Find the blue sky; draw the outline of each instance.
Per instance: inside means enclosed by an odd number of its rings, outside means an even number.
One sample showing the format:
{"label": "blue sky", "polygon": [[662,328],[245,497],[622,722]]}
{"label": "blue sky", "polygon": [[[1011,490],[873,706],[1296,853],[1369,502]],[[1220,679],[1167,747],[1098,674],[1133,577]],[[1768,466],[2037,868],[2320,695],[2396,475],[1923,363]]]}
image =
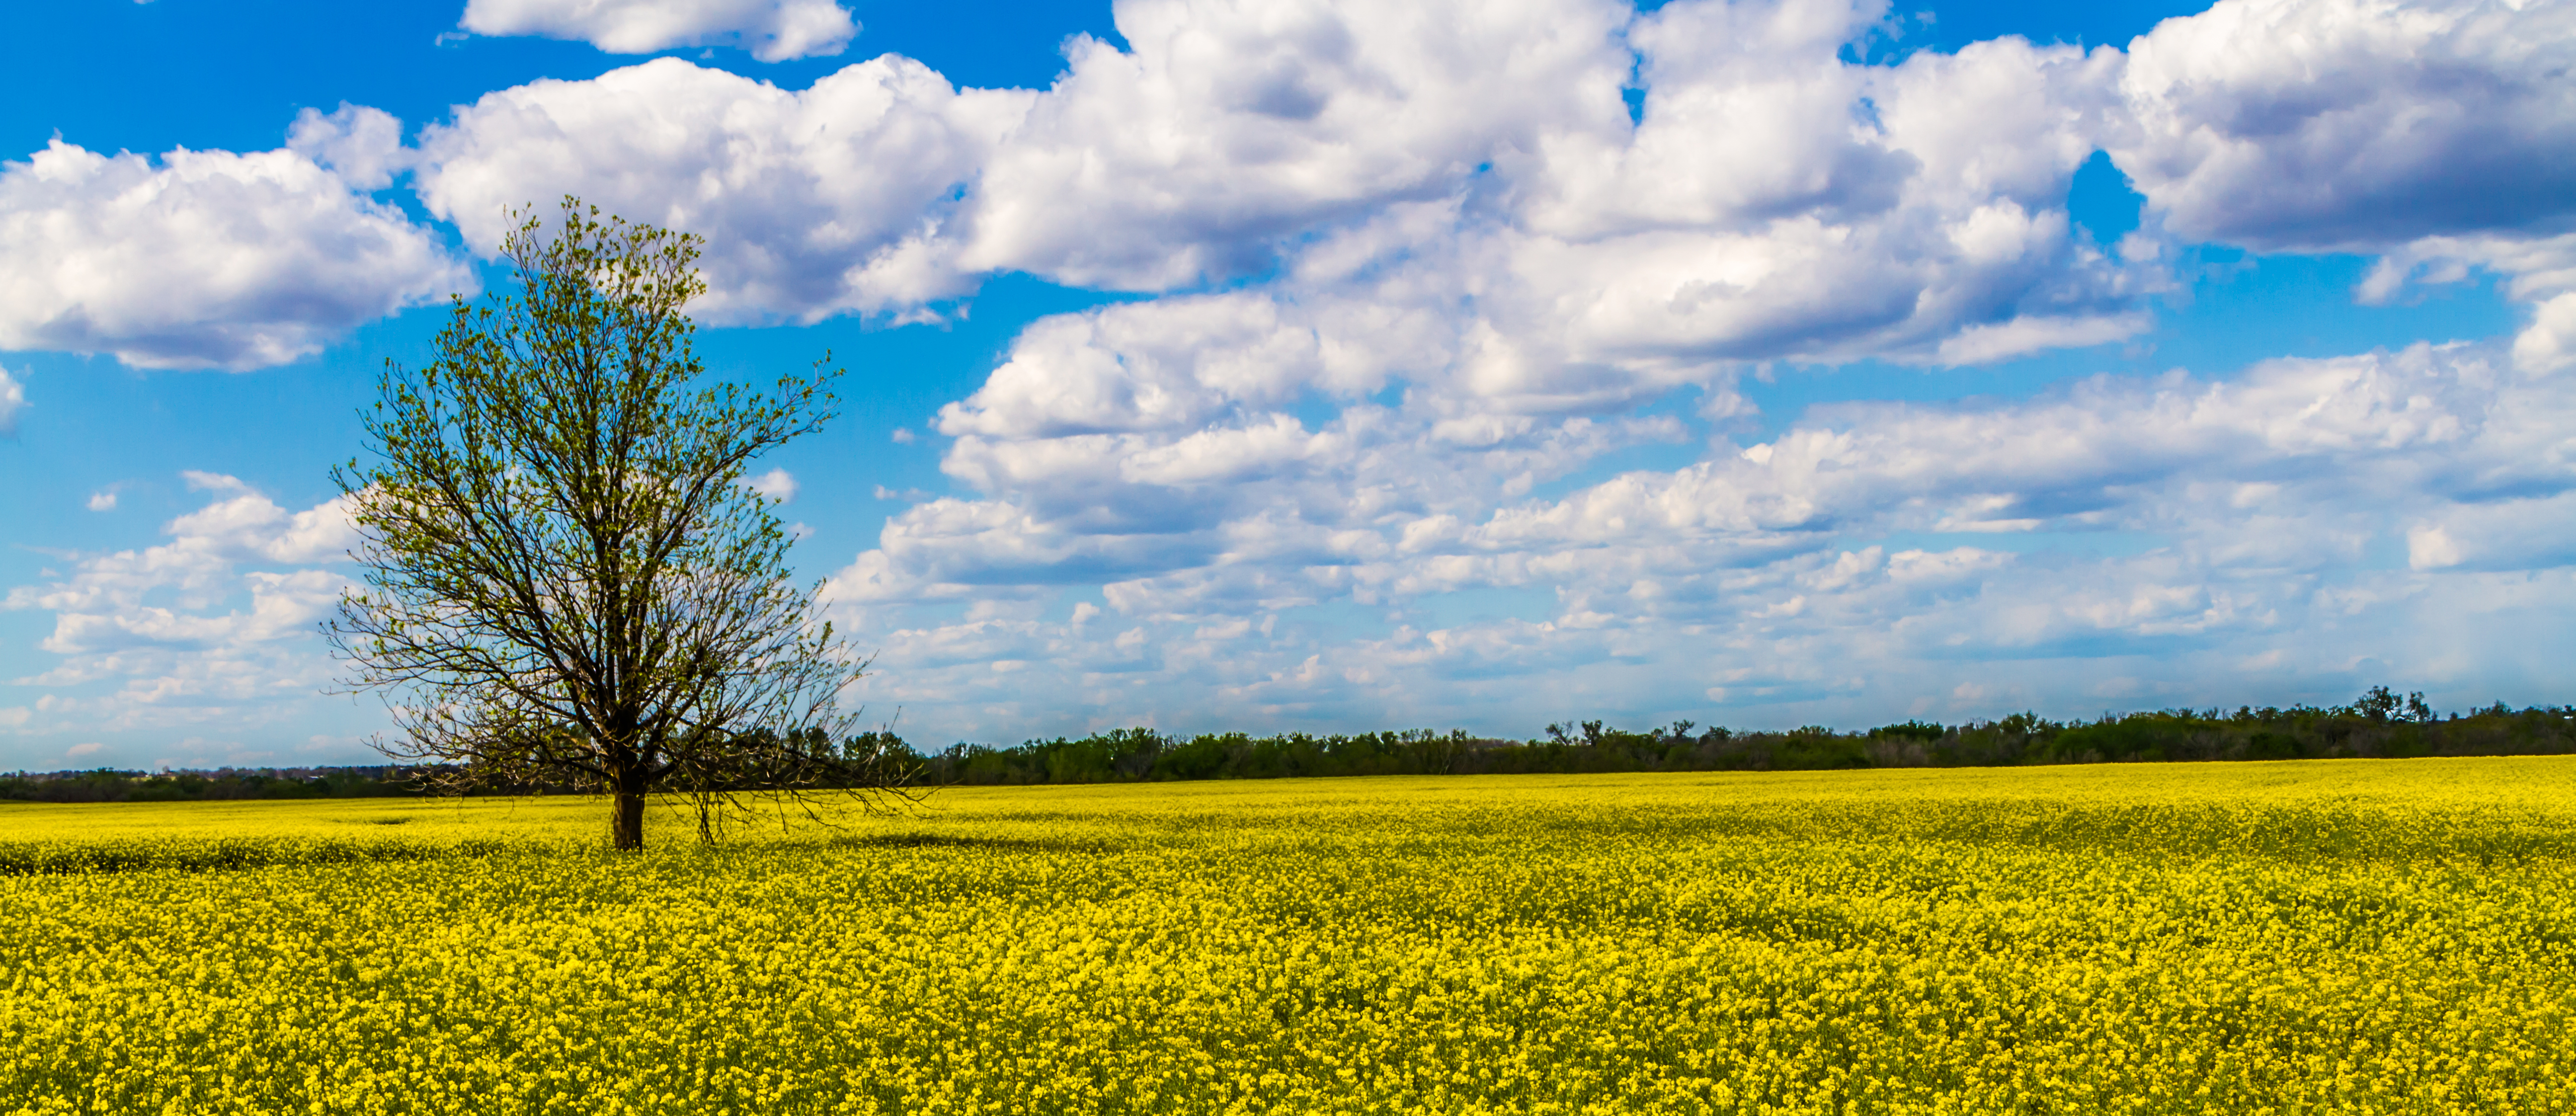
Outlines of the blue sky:
{"label": "blue sky", "polygon": [[792,476],[799,563],[879,669],[852,698],[916,739],[1005,741],[1112,726],[1334,730],[1431,725],[1522,737],[1565,717],[1764,726],[2341,699],[2383,681],[2449,705],[2562,701],[2576,524],[2576,107],[2563,88],[2576,22],[2552,5],[2301,0],[2100,4],[1216,2],[900,5],[804,0],[477,0],[370,8],[163,1],[53,5],[16,16],[0,58],[18,90],[0,114],[0,638],[0,768],[359,760],[384,718],[374,698],[330,693],[337,670],[311,632],[352,570],[326,470],[360,452],[355,419],[384,360],[422,361],[449,292],[487,287],[503,207],[567,194],[710,237],[701,351],[722,375],[762,376],[833,350],[852,372],[837,423],[761,464]]}

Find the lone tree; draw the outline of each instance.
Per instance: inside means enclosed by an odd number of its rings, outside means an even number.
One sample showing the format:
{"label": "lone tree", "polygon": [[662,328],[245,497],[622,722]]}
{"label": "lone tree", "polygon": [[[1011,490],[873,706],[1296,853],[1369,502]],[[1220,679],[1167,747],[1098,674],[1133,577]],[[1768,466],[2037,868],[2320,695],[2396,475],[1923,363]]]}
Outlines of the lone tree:
{"label": "lone tree", "polygon": [[377,748],[396,758],[454,765],[456,787],[576,784],[612,794],[611,837],[618,850],[641,849],[646,796],[679,794],[695,805],[701,839],[711,841],[736,793],[842,788],[872,807],[909,774],[889,763],[883,734],[855,735],[836,698],[865,668],[821,619],[816,586],[799,588],[785,563],[791,541],[768,498],[743,483],[749,461],[827,420],[834,401],[829,357],[764,393],[736,383],[706,384],[683,307],[705,287],[694,270],[700,238],[627,222],[567,197],[552,230],[530,215],[500,245],[519,282],[473,304],[458,295],[430,365],[413,371],[389,361],[364,427],[374,460],[334,469],[360,535],[365,586],[347,592],[325,635],[352,668],[351,686],[381,691],[401,730]]}

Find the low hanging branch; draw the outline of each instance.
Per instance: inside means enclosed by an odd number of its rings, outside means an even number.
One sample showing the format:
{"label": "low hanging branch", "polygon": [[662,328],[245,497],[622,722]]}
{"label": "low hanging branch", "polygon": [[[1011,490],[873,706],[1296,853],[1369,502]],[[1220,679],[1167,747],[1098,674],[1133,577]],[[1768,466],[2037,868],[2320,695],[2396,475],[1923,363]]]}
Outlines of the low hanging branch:
{"label": "low hanging branch", "polygon": [[811,588],[794,583],[785,560],[791,541],[769,499],[742,483],[750,461],[829,419],[837,368],[782,377],[768,393],[730,382],[706,385],[683,306],[705,288],[694,269],[700,238],[627,222],[567,198],[551,233],[528,216],[500,246],[519,282],[474,304],[458,296],[431,365],[414,371],[389,362],[364,428],[375,460],[334,470],[363,540],[364,588],[348,591],[325,635],[352,668],[351,687],[383,693],[401,733],[377,747],[396,759],[454,764],[467,784],[578,783],[611,793],[614,847],[641,849],[643,804],[650,793],[681,794],[696,808],[701,839],[714,840],[723,810],[744,792],[850,791],[873,810],[908,779],[837,704],[868,664],[835,638]]}

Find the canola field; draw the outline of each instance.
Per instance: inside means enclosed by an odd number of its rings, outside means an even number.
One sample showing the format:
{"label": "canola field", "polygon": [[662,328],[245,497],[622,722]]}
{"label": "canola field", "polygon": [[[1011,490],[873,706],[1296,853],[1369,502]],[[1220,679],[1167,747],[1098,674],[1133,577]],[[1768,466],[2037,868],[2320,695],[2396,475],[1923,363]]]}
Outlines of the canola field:
{"label": "canola field", "polygon": [[0,807],[0,1113],[2566,1113],[2576,1105],[2576,760],[2549,758],[1817,773],[1371,779],[949,790],[906,816],[743,826],[724,848],[699,850],[678,813],[653,815],[648,853],[622,857],[600,849],[604,804],[578,799]]}

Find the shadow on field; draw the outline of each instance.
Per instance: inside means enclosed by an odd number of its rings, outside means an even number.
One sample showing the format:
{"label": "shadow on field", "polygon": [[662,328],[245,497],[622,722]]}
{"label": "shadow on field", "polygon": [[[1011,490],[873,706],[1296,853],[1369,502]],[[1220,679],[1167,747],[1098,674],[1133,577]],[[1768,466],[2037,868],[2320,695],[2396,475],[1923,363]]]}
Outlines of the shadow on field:
{"label": "shadow on field", "polygon": [[151,871],[231,871],[289,865],[368,864],[427,861],[463,856],[484,856],[533,846],[491,839],[445,841],[246,837],[201,839],[164,838],[25,842],[0,842],[0,876],[109,874]]}
{"label": "shadow on field", "polygon": [[914,832],[904,833],[836,837],[825,843],[826,847],[846,849],[899,849],[952,848],[966,850],[1039,853],[1072,853],[1102,855],[1123,851],[1126,845],[1108,840],[1071,838],[1035,839],[967,836]]}
{"label": "shadow on field", "polygon": [[[390,837],[378,839],[291,837],[163,838],[0,841],[0,877],[38,875],[97,875],[157,871],[218,872],[289,866],[385,864],[518,854],[571,857],[615,855],[592,845],[494,839],[432,840]],[[661,851],[662,855],[765,853],[826,850],[901,850],[944,849],[988,853],[1105,855],[1123,851],[1123,844],[1097,839],[1025,839],[901,833],[770,844],[729,844],[712,851],[677,843]]]}

